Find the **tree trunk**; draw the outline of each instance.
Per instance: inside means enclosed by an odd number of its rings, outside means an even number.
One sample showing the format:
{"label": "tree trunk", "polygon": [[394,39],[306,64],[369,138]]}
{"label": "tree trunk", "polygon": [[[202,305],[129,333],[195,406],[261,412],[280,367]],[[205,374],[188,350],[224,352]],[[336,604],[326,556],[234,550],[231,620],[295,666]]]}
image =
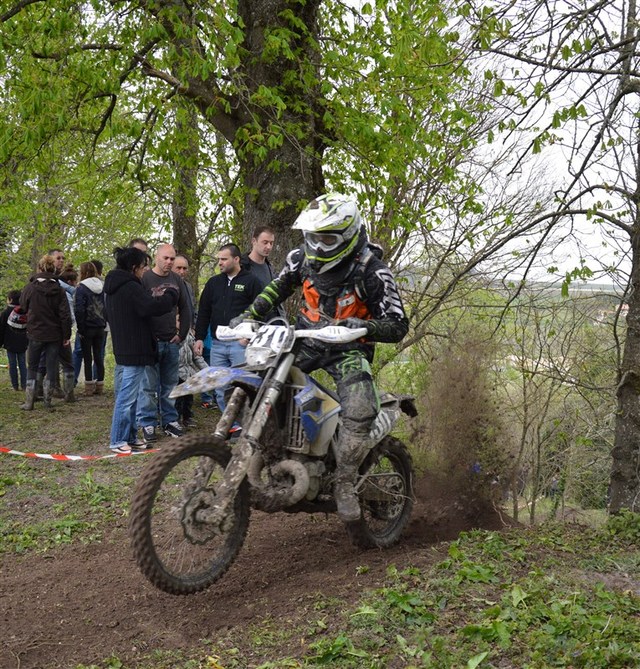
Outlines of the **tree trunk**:
{"label": "tree trunk", "polygon": [[300,245],[302,238],[300,233],[290,228],[299,213],[301,204],[309,201],[322,192],[321,167],[318,161],[311,156],[301,154],[298,148],[290,145],[282,147],[278,154],[278,160],[287,163],[279,173],[274,174],[264,165],[259,166],[243,165],[244,182],[248,187],[244,209],[244,233],[250,238],[252,232],[257,226],[268,225],[275,230],[275,243],[270,260],[276,272],[282,267],[288,251]]}
{"label": "tree trunk", "polygon": [[631,289],[629,293],[626,338],[623,351],[620,380],[617,389],[617,406],[614,445],[612,452],[612,458],[610,512],[615,514],[624,508],[640,513],[640,226],[636,220],[631,241],[632,247],[632,256]]}
{"label": "tree trunk", "polygon": [[[324,102],[318,85],[309,86],[309,81],[319,81],[318,58],[314,45],[318,37],[317,14],[320,0],[313,0],[295,5],[286,0],[239,0],[238,13],[243,18],[245,39],[243,45],[246,54],[243,58],[241,72],[248,96],[245,107],[238,110],[239,132],[233,142],[240,162],[243,184],[245,188],[244,223],[245,242],[249,240],[253,229],[260,225],[270,225],[275,231],[275,243],[271,258],[275,268],[280,269],[288,251],[300,243],[300,236],[290,229],[302,205],[323,192],[322,157],[324,146],[323,120]],[[274,55],[266,46],[266,38],[270,31],[292,29],[287,46],[296,57],[292,59],[280,54]],[[264,87],[275,93],[284,104],[284,108],[252,104],[253,97],[260,98]],[[268,149],[265,155],[259,155],[246,140],[247,128],[250,133],[263,135],[262,146]],[[304,22],[310,37],[305,36],[300,28],[289,24],[284,17],[294,11],[296,20]],[[269,144],[269,135],[277,145]]]}
{"label": "tree trunk", "polygon": [[187,148],[181,158],[181,163],[176,165],[176,182],[172,204],[173,242],[177,253],[185,255],[190,263],[190,281],[196,295],[199,295],[198,284],[202,251],[202,247],[198,244],[197,231],[198,187],[198,169],[199,135],[197,113],[195,109],[190,108],[186,119],[177,119],[177,133],[187,139]]}

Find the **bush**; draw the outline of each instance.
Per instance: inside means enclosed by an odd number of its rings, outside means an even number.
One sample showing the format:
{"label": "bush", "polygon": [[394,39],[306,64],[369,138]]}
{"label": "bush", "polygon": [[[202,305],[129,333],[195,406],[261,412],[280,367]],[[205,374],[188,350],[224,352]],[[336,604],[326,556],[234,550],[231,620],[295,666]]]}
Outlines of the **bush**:
{"label": "bush", "polygon": [[640,514],[631,511],[627,509],[622,509],[619,513],[610,517],[607,523],[606,529],[609,535],[640,545]]}

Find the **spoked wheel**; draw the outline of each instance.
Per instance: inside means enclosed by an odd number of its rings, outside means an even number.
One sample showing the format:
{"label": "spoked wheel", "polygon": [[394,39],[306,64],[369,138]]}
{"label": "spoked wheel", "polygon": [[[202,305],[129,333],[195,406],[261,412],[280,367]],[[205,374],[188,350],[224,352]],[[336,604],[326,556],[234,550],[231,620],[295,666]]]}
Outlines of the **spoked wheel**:
{"label": "spoked wheel", "polygon": [[360,479],[356,488],[362,513],[360,520],[346,525],[347,531],[353,543],[364,548],[376,547],[385,548],[397,543],[410,518],[413,505],[413,496],[412,481],[413,471],[411,457],[405,445],[397,439],[388,436],[375,446],[368,455],[360,468]]}
{"label": "spoked wheel", "polygon": [[191,594],[207,588],[224,574],[238,554],[247,532],[250,512],[248,483],[245,478],[224,515],[216,511],[216,490],[231,455],[224,442],[210,436],[194,436],[182,438],[154,455],[142,474],[133,497],[130,514],[130,536],[135,557],[142,572],[154,586],[171,594]]}

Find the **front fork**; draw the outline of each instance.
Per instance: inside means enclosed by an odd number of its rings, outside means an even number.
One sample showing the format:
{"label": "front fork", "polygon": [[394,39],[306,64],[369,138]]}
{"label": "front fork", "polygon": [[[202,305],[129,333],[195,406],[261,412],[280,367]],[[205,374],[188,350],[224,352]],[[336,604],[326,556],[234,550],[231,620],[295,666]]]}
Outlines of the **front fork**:
{"label": "front fork", "polygon": [[[250,443],[246,438],[242,437],[235,442],[232,449],[232,455],[225,469],[223,477],[215,489],[213,497],[206,506],[195,509],[195,518],[198,523],[205,523],[221,528],[227,515],[227,510],[246,474],[250,457],[253,451]],[[214,436],[222,441],[227,441],[230,429],[237,417],[242,411],[247,400],[247,394],[242,388],[236,387],[228,401],[222,416],[215,427]],[[204,480],[208,481],[208,473],[204,472],[205,476]],[[184,517],[188,518],[189,514]]]}
{"label": "front fork", "polygon": [[[287,353],[268,382],[247,425],[243,427],[241,436],[235,442],[232,448],[232,455],[224,473],[222,480],[215,490],[215,504],[211,507],[198,511],[197,521],[221,525],[240,485],[247,474],[251,458],[262,434],[271,412],[281,393],[295,358],[294,353]],[[247,399],[247,393],[241,388],[235,387],[214,433],[216,437],[227,440],[230,428],[242,410]]]}
{"label": "front fork", "polygon": [[237,417],[241,413],[247,398],[247,394],[241,387],[236,387],[228,401],[225,409],[220,419],[217,424],[213,435],[225,441],[229,438],[229,431]]}

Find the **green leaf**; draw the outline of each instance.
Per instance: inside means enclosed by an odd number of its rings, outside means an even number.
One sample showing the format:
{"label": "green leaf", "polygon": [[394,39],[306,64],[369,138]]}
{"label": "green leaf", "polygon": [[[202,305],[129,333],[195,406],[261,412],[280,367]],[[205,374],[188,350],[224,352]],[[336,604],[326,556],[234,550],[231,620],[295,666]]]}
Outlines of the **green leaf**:
{"label": "green leaf", "polygon": [[512,604],[516,607],[525,602],[525,599],[529,596],[520,586],[516,584],[512,588],[510,593],[511,597]]}
{"label": "green leaf", "polygon": [[467,669],[476,669],[481,663],[489,654],[488,651],[483,651],[485,652],[480,653],[469,659],[466,665]]}

